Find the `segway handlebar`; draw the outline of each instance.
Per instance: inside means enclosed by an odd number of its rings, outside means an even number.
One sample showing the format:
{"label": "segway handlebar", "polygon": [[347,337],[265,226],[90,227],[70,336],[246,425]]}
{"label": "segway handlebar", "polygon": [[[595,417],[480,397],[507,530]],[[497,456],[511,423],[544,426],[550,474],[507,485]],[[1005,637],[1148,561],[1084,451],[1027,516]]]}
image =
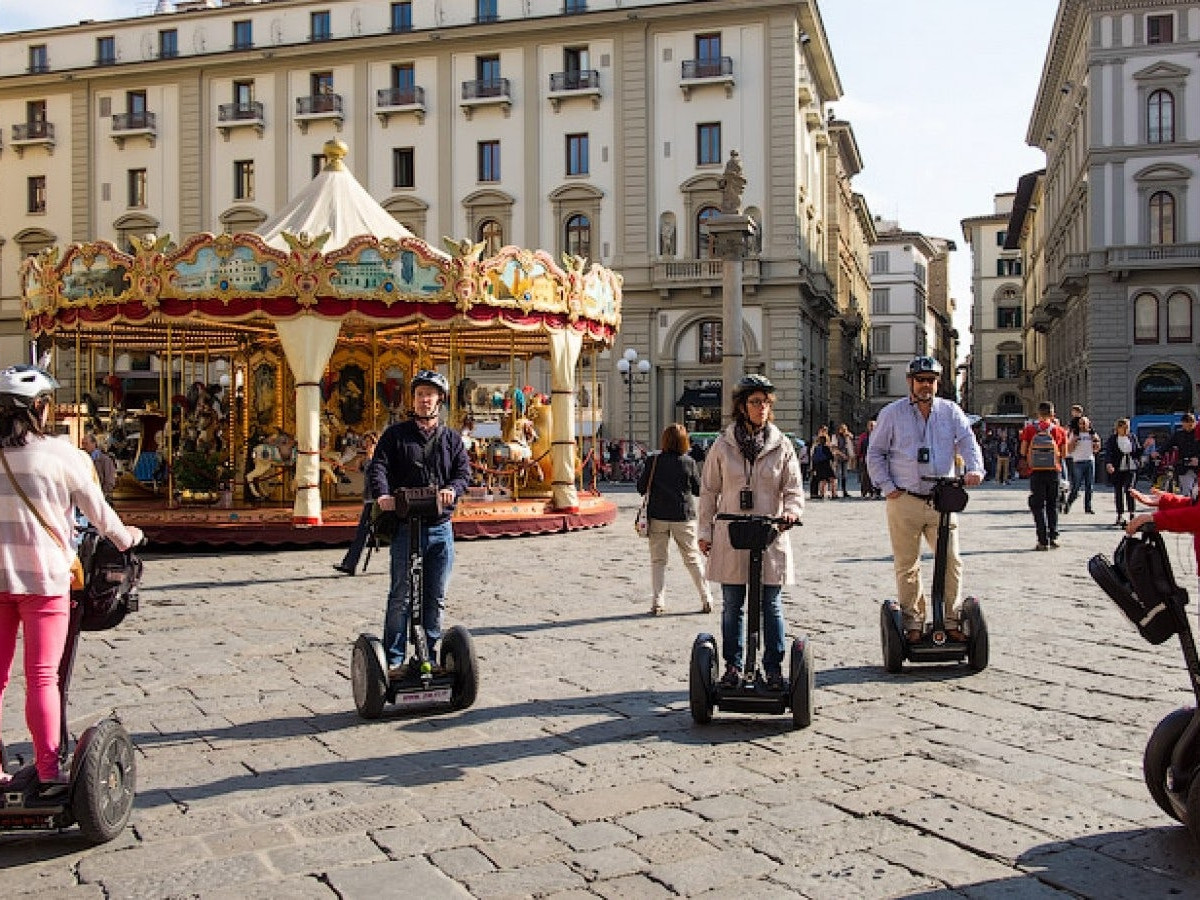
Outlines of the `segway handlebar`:
{"label": "segway handlebar", "polygon": [[960,487],[966,487],[965,476],[961,475],[949,476],[936,476],[922,475],[921,480],[926,482],[951,484]]}
{"label": "segway handlebar", "polygon": [[789,521],[783,517],[779,517],[759,514],[723,513],[719,513],[714,517],[718,520],[770,523],[784,529],[794,526],[802,526],[803,522],[798,519]]}

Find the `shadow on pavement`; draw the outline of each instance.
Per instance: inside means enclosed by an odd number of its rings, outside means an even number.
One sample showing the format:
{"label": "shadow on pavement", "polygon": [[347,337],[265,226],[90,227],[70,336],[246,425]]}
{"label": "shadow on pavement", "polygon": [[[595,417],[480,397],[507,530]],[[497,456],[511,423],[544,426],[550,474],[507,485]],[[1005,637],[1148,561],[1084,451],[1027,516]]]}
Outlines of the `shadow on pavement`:
{"label": "shadow on pavement", "polygon": [[896,674],[890,674],[881,666],[850,666],[818,670],[815,675],[816,687],[822,687],[871,683],[930,682],[945,682],[978,675],[964,663],[928,663],[914,664],[905,662],[903,672]]}

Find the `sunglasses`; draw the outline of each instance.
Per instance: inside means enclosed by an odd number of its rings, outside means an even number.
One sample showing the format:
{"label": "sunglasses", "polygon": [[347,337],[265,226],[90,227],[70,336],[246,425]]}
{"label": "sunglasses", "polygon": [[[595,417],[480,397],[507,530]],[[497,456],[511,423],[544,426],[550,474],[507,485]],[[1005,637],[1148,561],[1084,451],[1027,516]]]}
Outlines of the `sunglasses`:
{"label": "sunglasses", "polygon": [[755,398],[746,401],[747,406],[760,407],[773,405],[773,400],[769,398]]}
{"label": "sunglasses", "polygon": [[927,384],[935,384],[938,380],[937,376],[914,376],[913,380],[918,383]]}

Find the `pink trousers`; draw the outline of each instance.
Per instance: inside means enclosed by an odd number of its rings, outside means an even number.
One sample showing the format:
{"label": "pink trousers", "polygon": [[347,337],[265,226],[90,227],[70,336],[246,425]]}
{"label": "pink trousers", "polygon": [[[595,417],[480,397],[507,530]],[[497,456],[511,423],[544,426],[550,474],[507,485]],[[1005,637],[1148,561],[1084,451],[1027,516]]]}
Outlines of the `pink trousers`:
{"label": "pink trousers", "polygon": [[25,713],[27,726],[34,746],[36,766],[40,780],[49,781],[57,778],[61,719],[61,700],[58,681],[58,669],[64,649],[69,621],[69,599],[65,595],[57,597],[0,593],[0,709],[2,709],[4,691],[8,684],[16,647],[18,628],[24,627],[24,670],[26,685]]}

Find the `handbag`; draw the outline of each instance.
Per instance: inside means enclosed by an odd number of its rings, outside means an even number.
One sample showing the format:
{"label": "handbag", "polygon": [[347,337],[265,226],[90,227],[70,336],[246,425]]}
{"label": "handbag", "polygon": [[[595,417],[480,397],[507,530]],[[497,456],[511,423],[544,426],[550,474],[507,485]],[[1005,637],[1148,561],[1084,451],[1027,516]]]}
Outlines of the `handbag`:
{"label": "handbag", "polygon": [[14,489],[49,535],[56,545],[66,553],[71,553],[70,571],[71,577],[70,587],[72,591],[83,590],[85,582],[83,567],[77,553],[68,549],[46,521],[16,480],[2,447],[0,450],[0,461]]}
{"label": "handbag", "polygon": [[645,494],[634,521],[634,529],[639,537],[647,538],[649,534],[649,518],[647,508],[650,495],[657,461],[659,454],[655,454],[652,460],[651,467]]}

